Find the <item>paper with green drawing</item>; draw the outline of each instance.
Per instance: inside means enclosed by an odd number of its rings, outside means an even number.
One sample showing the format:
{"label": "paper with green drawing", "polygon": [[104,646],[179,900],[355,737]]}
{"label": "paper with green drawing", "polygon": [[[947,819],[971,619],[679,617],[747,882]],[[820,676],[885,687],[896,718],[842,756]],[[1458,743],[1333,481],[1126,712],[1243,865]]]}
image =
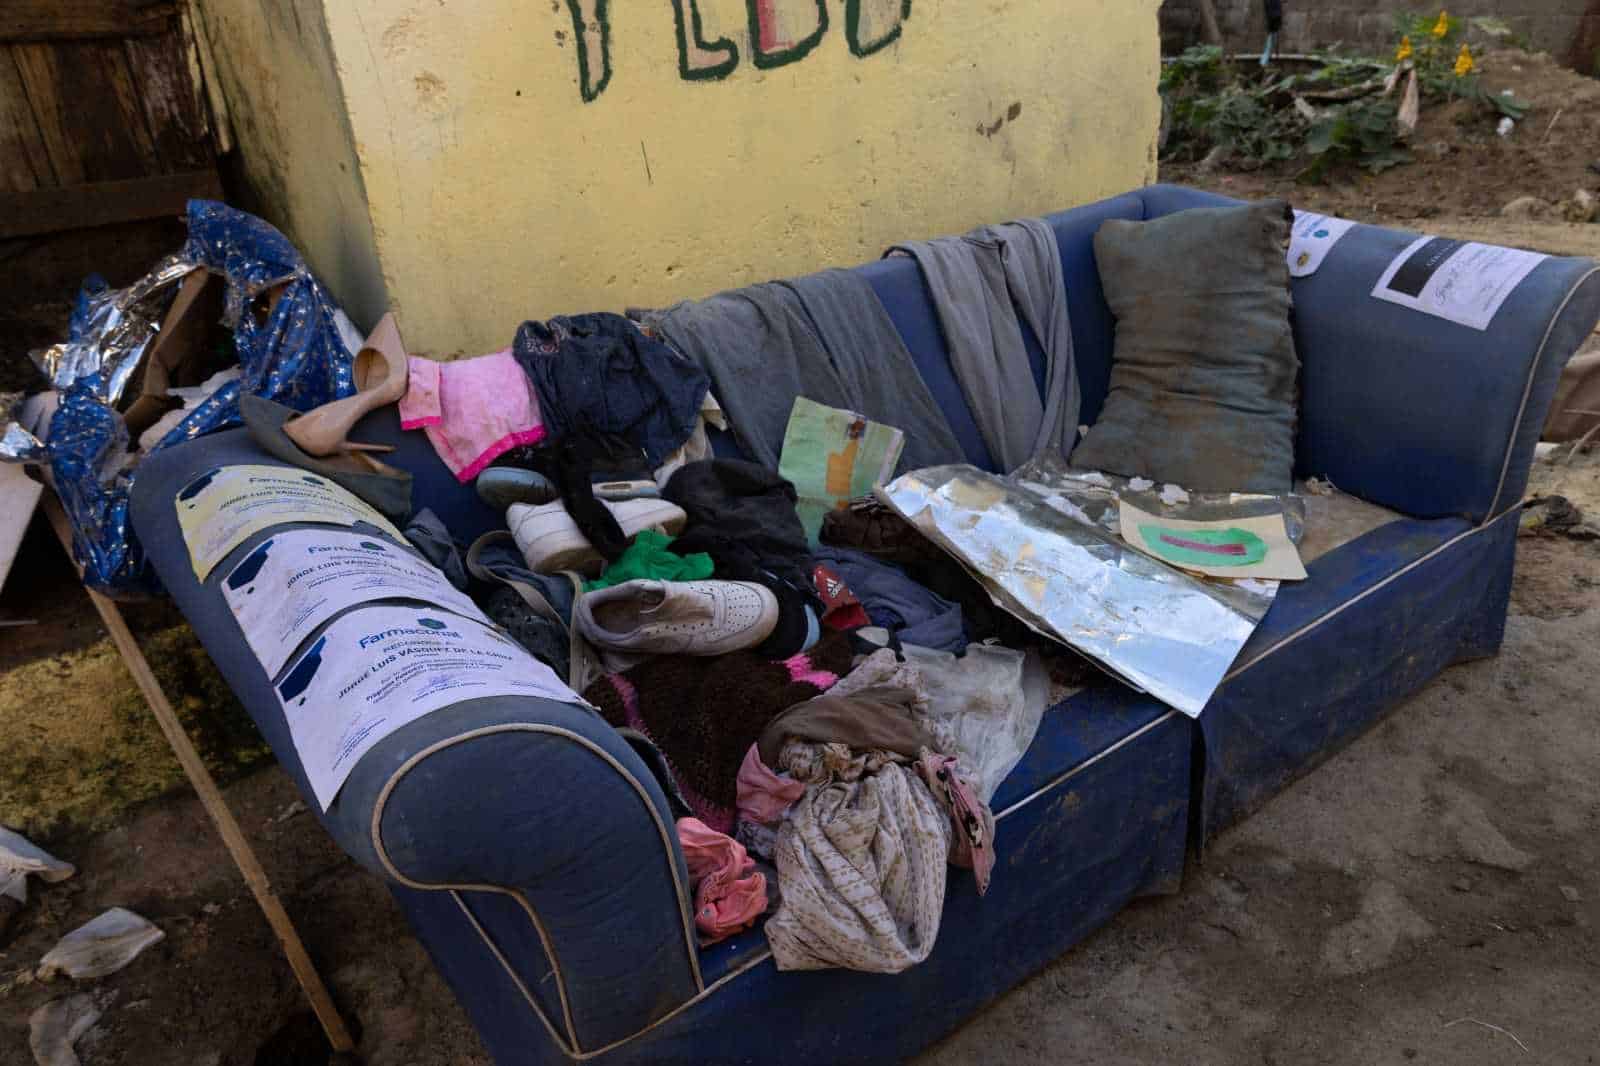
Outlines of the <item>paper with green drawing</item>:
{"label": "paper with green drawing", "polygon": [[1123,500],[1119,506],[1120,534],[1126,542],[1138,550],[1180,569],[1213,577],[1277,580],[1304,580],[1307,575],[1281,514],[1202,521],[1173,519],[1151,514]]}

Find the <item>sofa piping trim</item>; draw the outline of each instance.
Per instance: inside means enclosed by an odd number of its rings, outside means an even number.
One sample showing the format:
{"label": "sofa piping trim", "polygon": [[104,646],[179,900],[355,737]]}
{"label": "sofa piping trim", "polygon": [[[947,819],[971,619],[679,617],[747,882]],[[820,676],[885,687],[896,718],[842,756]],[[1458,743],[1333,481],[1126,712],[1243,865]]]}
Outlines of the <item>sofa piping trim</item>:
{"label": "sofa piping trim", "polygon": [[1178,710],[1169,709],[1166,713],[1133,731],[1113,744],[1047,782],[1033,792],[998,812],[994,816],[997,823],[1092,766],[1096,763],[1178,715]]}
{"label": "sofa piping trim", "polygon": [[[450,888],[449,893],[487,948],[494,956],[533,1011],[545,1027],[553,1042],[566,1054],[572,1055],[567,1039],[557,1032],[555,1026],[538,1002],[533,997],[522,979],[518,976],[492,938],[488,936],[485,930],[462,898],[460,892]],[[543,941],[544,931],[540,928],[540,936]],[[561,978],[557,972],[558,987]]]}
{"label": "sofa piping trim", "polygon": [[1574,283],[1551,318],[1538,351],[1530,366],[1517,416],[1510,433],[1500,476],[1494,493],[1485,511],[1492,514],[1501,497],[1509,471],[1511,460],[1531,393],[1531,388],[1538,369],[1543,360],[1555,327],[1583,285],[1600,273],[1600,267],[1594,267],[1587,272]]}
{"label": "sofa piping trim", "polygon": [[[610,1052],[642,1037],[708,998],[726,984],[773,957],[770,948],[764,948],[737,968],[728,972],[697,994],[635,1033],[593,1051],[573,1052],[559,1038],[556,1043],[568,1057],[576,1061],[584,1061]],[[997,823],[1089,768],[1099,761],[1178,715],[1178,711],[1170,710],[1158,718],[1134,730],[1104,750],[1078,764],[995,815]],[[539,1008],[489,939],[485,931],[473,921],[476,928],[535,1010]]]}
{"label": "sofa piping trim", "polygon": [[1380,580],[1353,597],[1336,606],[1287,635],[1276,643],[1260,652],[1244,663],[1233,668],[1223,679],[1222,684],[1226,684],[1267,658],[1371,595],[1469,537],[1485,532],[1514,512],[1507,511],[1483,524],[1465,530]]}
{"label": "sofa piping trim", "polygon": [[[699,965],[697,944],[689,924],[686,893],[674,861],[669,837],[659,815],[641,784],[611,755],[592,741],[572,731],[560,727],[527,723],[517,723],[480,728],[438,741],[413,755],[393,773],[380,792],[374,806],[371,827],[371,838],[376,854],[387,872],[404,885],[423,890],[460,890],[493,892],[511,896],[527,913],[539,937],[555,976],[565,1024],[572,1049],[579,1047],[560,962],[546,928],[531,903],[520,890],[485,884],[430,884],[413,880],[401,873],[389,857],[382,838],[381,821],[389,797],[404,776],[426,758],[458,743],[502,732],[532,732],[559,736],[582,746],[601,759],[632,786],[657,827],[678,897],[687,955],[696,985],[703,995],[706,987]],[[491,948],[510,973],[509,966],[490,941]],[[541,1020],[554,1031],[540,1009]],[[537,1004],[530,998],[529,1002],[538,1010]],[[557,1038],[558,1046],[567,1043]]]}

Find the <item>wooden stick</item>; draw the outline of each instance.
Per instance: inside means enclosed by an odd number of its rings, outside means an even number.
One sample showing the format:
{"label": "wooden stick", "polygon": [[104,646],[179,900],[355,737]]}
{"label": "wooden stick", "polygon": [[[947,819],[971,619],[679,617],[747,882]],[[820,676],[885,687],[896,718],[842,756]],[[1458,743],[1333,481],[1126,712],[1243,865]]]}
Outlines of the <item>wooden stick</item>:
{"label": "wooden stick", "polygon": [[1199,10],[1203,35],[1209,44],[1220,46],[1224,44],[1224,38],[1217,19],[1213,0],[1196,0],[1196,4]]}
{"label": "wooden stick", "polygon": [[[319,1020],[333,1050],[346,1054],[354,1049],[352,1038],[253,850],[183,728],[116,604],[96,590],[85,588],[169,744],[236,865],[281,944],[292,969]],[[71,528],[55,494],[46,493],[41,504],[64,549],[71,558]]]}

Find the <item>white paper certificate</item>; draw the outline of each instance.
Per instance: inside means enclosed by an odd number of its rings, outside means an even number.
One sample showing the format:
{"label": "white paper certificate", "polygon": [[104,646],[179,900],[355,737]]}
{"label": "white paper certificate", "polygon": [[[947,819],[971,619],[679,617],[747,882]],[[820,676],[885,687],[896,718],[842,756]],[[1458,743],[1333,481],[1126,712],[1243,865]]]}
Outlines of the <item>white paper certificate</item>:
{"label": "white paper certificate", "polygon": [[1353,221],[1295,210],[1288,259],[1291,277],[1303,277],[1315,273],[1332,247],[1355,225]]}
{"label": "white paper certificate", "polygon": [[490,624],[470,598],[450,584],[438,568],[380,537],[322,529],[298,529],[282,532],[261,543],[234,567],[222,585],[223,593],[248,642],[266,672],[274,677],[302,641],[329,619],[348,608],[378,600],[397,598],[412,599]]}
{"label": "white paper certificate", "polygon": [[413,607],[383,605],[353,611],[336,619],[294,664],[277,687],[293,742],[319,804],[326,810],[360,757],[390,733],[430,712],[464,700],[496,696],[536,696],[577,704],[582,700],[545,665],[520,646],[490,628],[450,614]]}
{"label": "white paper certificate", "polygon": [[1482,331],[1486,329],[1515,287],[1548,256],[1526,251],[1436,237],[1421,237],[1411,244],[1389,265],[1371,294],[1375,297]]}
{"label": "white paper certificate", "polygon": [[403,541],[403,535],[383,516],[353,494],[328,479],[288,467],[244,464],[214,468],[196,477],[178,493],[175,503],[180,525],[197,578],[202,581],[231,550],[258,530],[293,522],[316,522],[347,526],[363,521]]}

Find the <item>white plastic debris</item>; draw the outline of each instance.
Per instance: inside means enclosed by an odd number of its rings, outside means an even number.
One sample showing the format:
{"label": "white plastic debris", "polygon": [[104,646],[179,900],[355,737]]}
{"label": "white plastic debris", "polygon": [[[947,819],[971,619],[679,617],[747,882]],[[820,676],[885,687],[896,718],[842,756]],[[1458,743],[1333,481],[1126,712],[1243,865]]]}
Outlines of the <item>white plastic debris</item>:
{"label": "white plastic debris", "polygon": [[101,1010],[88,994],[80,993],[50,1001],[37,1008],[30,1017],[30,1046],[37,1066],[81,1066],[73,1045],[101,1018]]}
{"label": "white plastic debris", "polygon": [[1170,506],[1189,502],[1190,497],[1187,491],[1177,485],[1168,483],[1163,486],[1159,495],[1163,503]]}
{"label": "white plastic debris", "polygon": [[1556,451],[1560,448],[1560,444],[1556,442],[1538,442],[1535,446],[1535,460],[1543,462],[1553,462]]}
{"label": "white plastic debris", "polygon": [[140,435],[139,446],[141,451],[148,452],[186,417],[214,393],[227,384],[240,378],[242,374],[241,367],[235,366],[215,373],[199,386],[170,388],[167,396],[181,401],[181,406],[166,413]]}
{"label": "white plastic debris", "polygon": [[41,960],[36,972],[37,978],[48,979],[61,972],[76,980],[103,977],[122,969],[147,947],[164,938],[164,933],[151,922],[124,908],[112,908],[66,935]]}
{"label": "white plastic debris", "polygon": [[1497,134],[1503,138],[1507,137],[1512,133],[1515,128],[1516,124],[1514,120],[1508,116],[1500,118],[1497,128]]}
{"label": "white plastic debris", "polygon": [[1129,490],[1134,491],[1145,491],[1154,487],[1154,483],[1152,480],[1140,477],[1132,477],[1128,483]]}
{"label": "white plastic debris", "polygon": [[1087,525],[1094,524],[1088,515],[1076,504],[1066,497],[1059,494],[1054,494],[1045,498],[1045,503],[1054,509],[1077,521]]}
{"label": "white plastic debris", "polygon": [[71,877],[76,871],[73,865],[55,858],[20,835],[0,826],[0,896],[8,896],[22,903],[27,901],[27,878],[30,874],[52,883]]}

